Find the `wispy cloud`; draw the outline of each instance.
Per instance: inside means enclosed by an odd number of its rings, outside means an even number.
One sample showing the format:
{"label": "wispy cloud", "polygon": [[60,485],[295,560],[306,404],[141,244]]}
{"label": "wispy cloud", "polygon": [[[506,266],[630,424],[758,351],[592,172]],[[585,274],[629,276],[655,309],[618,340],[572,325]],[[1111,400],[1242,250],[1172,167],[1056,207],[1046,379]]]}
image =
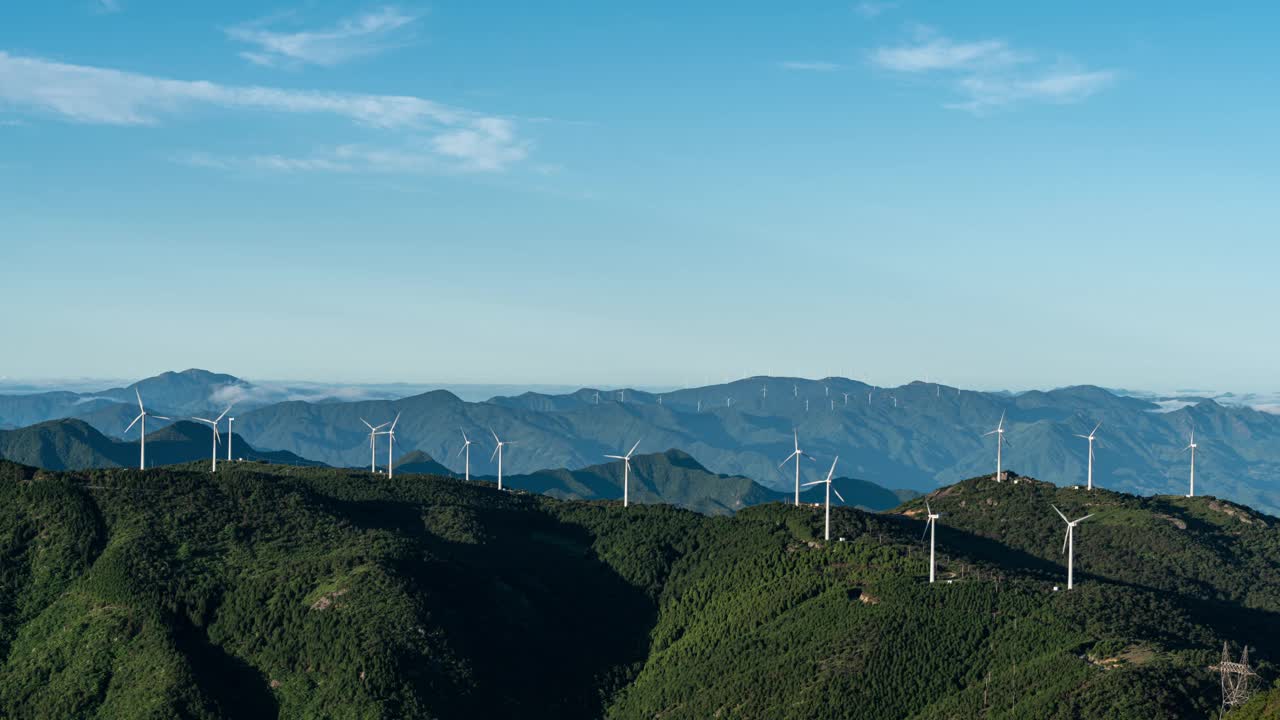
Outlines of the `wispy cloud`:
{"label": "wispy cloud", "polygon": [[842,66],[836,63],[823,61],[785,61],[780,63],[780,67],[787,70],[817,72],[830,72],[838,69]]}
{"label": "wispy cloud", "polygon": [[463,169],[497,171],[526,157],[529,143],[518,135],[511,119],[476,113],[416,97],[309,91],[255,86],[233,86],[204,81],[175,80],[90,66],[73,65],[0,52],[0,104],[53,114],[81,123],[135,126],[157,125],[164,119],[205,107],[270,113],[337,116],[366,127],[405,132],[416,138],[426,138],[426,145],[439,159],[451,161]]}
{"label": "wispy cloud", "polygon": [[1115,81],[1115,72],[1111,70],[1089,70],[1069,61],[1046,64],[1033,53],[1016,49],[1003,40],[992,39],[969,42],[956,42],[929,28],[917,28],[915,41],[897,46],[877,48],[870,53],[870,61],[880,68],[898,73],[924,76],[941,75],[958,96],[957,100],[945,103],[945,107],[963,110],[977,114],[1025,102],[1038,102],[1064,104],[1078,102],[1098,92]]}
{"label": "wispy cloud", "polygon": [[864,18],[871,19],[878,17],[884,13],[897,7],[897,2],[883,2],[863,1],[854,6],[854,10]]}
{"label": "wispy cloud", "polygon": [[359,57],[371,55],[404,44],[404,30],[419,18],[393,7],[385,7],[376,11],[341,20],[335,26],[318,30],[300,30],[289,32],[271,28],[279,22],[279,16],[229,28],[225,32],[231,39],[250,45],[255,49],[240,52],[242,57],[256,64],[267,66],[284,66],[306,64],[333,66]]}
{"label": "wispy cloud", "polygon": [[[500,131],[495,134],[479,134],[464,142],[456,139],[453,132],[424,138],[413,138],[396,146],[377,146],[349,144],[320,148],[304,155],[262,154],[242,156],[217,155],[204,152],[187,153],[173,158],[178,162],[195,167],[234,171],[251,171],[298,174],[310,173],[347,174],[412,174],[463,171],[486,172],[499,171],[527,157],[529,146]],[[468,133],[473,131],[460,130],[456,133]]]}

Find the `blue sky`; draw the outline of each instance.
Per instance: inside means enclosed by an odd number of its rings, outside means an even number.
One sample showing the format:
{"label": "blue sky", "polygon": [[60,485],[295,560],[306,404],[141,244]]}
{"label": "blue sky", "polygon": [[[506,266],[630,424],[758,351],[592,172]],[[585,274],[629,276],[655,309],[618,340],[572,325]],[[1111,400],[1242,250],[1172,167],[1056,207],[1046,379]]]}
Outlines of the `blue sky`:
{"label": "blue sky", "polygon": [[1153,3],[679,2],[175,3],[152,0],[9,2],[0,11],[0,262],[6,338],[2,377],[135,377],[194,365],[250,377],[348,381],[686,384],[750,374],[851,375],[885,385],[922,377],[986,389],[1088,383],[1139,388],[1275,389],[1278,223],[1274,28],[1278,12],[1269,4]]}

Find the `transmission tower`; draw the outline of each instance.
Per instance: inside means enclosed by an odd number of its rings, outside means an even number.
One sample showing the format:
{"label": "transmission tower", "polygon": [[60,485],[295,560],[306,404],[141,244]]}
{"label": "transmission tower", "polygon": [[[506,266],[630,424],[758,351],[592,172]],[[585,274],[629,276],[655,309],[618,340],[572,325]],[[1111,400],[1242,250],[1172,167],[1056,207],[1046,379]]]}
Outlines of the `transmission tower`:
{"label": "transmission tower", "polygon": [[1250,676],[1257,676],[1248,665],[1248,646],[1244,647],[1239,663],[1231,661],[1228,645],[1224,640],[1222,659],[1217,668],[1221,674],[1222,702],[1224,711],[1243,704],[1247,702],[1251,694],[1248,686]]}

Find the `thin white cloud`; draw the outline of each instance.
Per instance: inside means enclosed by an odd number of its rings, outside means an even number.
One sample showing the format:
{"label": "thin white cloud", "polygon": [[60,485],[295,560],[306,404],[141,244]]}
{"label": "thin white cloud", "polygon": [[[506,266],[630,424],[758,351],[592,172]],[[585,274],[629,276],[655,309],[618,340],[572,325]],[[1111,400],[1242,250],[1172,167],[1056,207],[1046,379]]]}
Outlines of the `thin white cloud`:
{"label": "thin white cloud", "polygon": [[[486,172],[500,171],[527,157],[528,146],[500,132],[487,134],[469,130],[461,130],[426,138],[415,138],[399,146],[375,146],[352,144],[321,148],[304,155],[262,154],[243,156],[224,156],[201,152],[175,156],[176,161],[190,166],[221,170],[281,173],[372,174],[394,175],[455,172],[459,171]],[[457,138],[457,134],[466,134],[466,140]]]}
{"label": "thin white cloud", "polygon": [[1079,102],[1099,92],[1115,80],[1116,74],[1113,70],[1090,70],[1068,62],[1048,65],[1031,53],[1016,49],[1003,40],[991,39],[972,42],[956,42],[939,34],[930,28],[918,28],[914,42],[872,50],[869,61],[880,68],[901,74],[923,76],[941,75],[959,97],[943,106],[978,114],[1026,102],[1065,104]]}
{"label": "thin white cloud", "polygon": [[898,6],[896,2],[878,2],[866,1],[856,4],[853,10],[863,17],[869,19],[873,19]]}
{"label": "thin white cloud", "polygon": [[426,137],[435,154],[466,169],[497,171],[526,157],[530,143],[518,136],[511,119],[488,116],[414,97],[295,90],[255,86],[233,86],[204,81],[175,80],[115,70],[55,62],[37,58],[15,56],[0,52],[0,106],[54,114],[75,122],[114,125],[157,125],[164,119],[205,107],[270,113],[337,116],[366,127],[409,132],[415,137]]}
{"label": "thin white cloud", "polygon": [[959,86],[967,99],[954,103],[948,103],[947,107],[978,113],[1024,101],[1033,101],[1057,104],[1065,104],[1078,102],[1096,93],[1113,82],[1115,74],[1111,71],[1051,70],[1042,74],[1024,78],[969,76],[960,80]]}
{"label": "thin white cloud", "polygon": [[942,37],[935,37],[923,42],[900,46],[876,49],[872,55],[872,61],[878,66],[893,71],[915,73],[942,70],[973,70],[981,68],[1006,67],[1030,59],[1012,50],[1004,41],[994,40],[966,43],[957,43]]}
{"label": "thin white cloud", "polygon": [[784,69],[798,71],[823,72],[830,72],[838,69],[842,66],[836,63],[823,61],[785,61],[779,64]]}
{"label": "thin white cloud", "polygon": [[286,32],[269,28],[278,22],[278,17],[232,27],[225,31],[229,38],[253,46],[253,50],[244,50],[240,56],[256,64],[267,66],[286,66],[300,64],[334,66],[353,59],[378,53],[404,44],[403,32],[419,18],[393,7],[385,7],[376,11],[341,20],[333,27],[317,30],[305,30]]}

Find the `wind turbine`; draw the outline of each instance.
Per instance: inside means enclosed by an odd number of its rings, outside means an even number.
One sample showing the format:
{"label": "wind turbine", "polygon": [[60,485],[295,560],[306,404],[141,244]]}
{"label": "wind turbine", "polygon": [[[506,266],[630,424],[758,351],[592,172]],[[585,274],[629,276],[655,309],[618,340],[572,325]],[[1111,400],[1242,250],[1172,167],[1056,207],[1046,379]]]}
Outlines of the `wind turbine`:
{"label": "wind turbine", "polygon": [[491,463],[496,456],[498,463],[498,474],[497,478],[499,490],[503,489],[502,484],[502,450],[505,445],[516,444],[513,440],[505,442],[500,440],[491,427],[491,433],[495,440],[496,446],[494,452],[491,456]]}
{"label": "wind turbine", "polygon": [[1094,451],[1094,443],[1097,429],[1100,428],[1100,421],[1091,432],[1087,435],[1076,434],[1075,436],[1083,439],[1087,439],[1089,446],[1088,451],[1087,489],[1092,491],[1092,482]]}
{"label": "wind turbine", "polygon": [[370,430],[369,437],[371,456],[371,473],[376,474],[376,435],[383,434],[378,431],[389,423],[385,422],[375,427],[361,417],[361,422],[365,424]]}
{"label": "wind turbine", "polygon": [[838,460],[838,456],[834,459],[828,474],[825,479],[804,484],[807,486],[822,484],[826,484],[825,517],[825,524],[824,539],[829,542],[830,536],[830,501],[833,490],[837,497],[843,502],[845,502],[844,498],[833,488],[833,476]]}
{"label": "wind turbine", "polygon": [[192,418],[192,419],[210,424],[213,430],[212,445],[212,471],[216,473],[217,451],[217,445],[220,439],[220,434],[218,428],[218,424],[222,419],[230,411],[231,407],[229,405],[215,420],[211,420],[203,418]]}
{"label": "wind turbine", "polygon": [[997,471],[995,477],[998,482],[1002,482],[1003,478],[1002,469],[1002,450],[1007,441],[1004,436],[1006,431],[1003,426],[1006,414],[1002,412],[1001,418],[997,428],[982,435],[985,437],[993,434],[997,436]]}
{"label": "wind turbine", "polygon": [[395,435],[394,430],[401,413],[399,411],[391,423],[389,428],[384,434],[388,435],[389,439],[388,450],[388,478],[393,477],[393,454],[395,439]]}
{"label": "wind turbine", "polygon": [[638,446],[639,442],[638,440],[634,446],[624,455],[605,455],[606,458],[623,460],[624,464],[624,508],[628,506],[629,502],[629,474],[630,460],[632,455]]}
{"label": "wind turbine", "polygon": [[794,458],[796,463],[795,474],[795,505],[799,506],[800,502],[799,498],[800,492],[800,460],[802,456],[813,461],[814,458],[801,450],[798,444],[798,431],[793,430],[794,448],[794,452],[780,463],[779,469]]}
{"label": "wind turbine", "polygon": [[460,429],[460,431],[464,440],[463,446],[459,449],[458,454],[462,454],[465,450],[465,474],[464,479],[469,482],[469,448],[472,443],[468,438],[464,430]]}
{"label": "wind turbine", "polygon": [[1068,557],[1068,573],[1067,590],[1073,589],[1073,559],[1074,543],[1073,532],[1076,525],[1092,516],[1092,513],[1082,517],[1074,521],[1069,520],[1056,506],[1051,506],[1063,520],[1067,524],[1067,528],[1064,542],[1063,551],[1067,553]]}
{"label": "wind turbine", "polygon": [[[149,415],[143,406],[138,389],[135,386],[135,393],[137,397],[140,410],[140,414],[129,424],[125,431],[126,434],[137,422],[141,421],[140,434],[140,469],[145,471],[145,448],[146,426],[146,419]],[[169,420],[171,418],[155,415],[150,416],[159,419]]]}
{"label": "wind turbine", "polygon": [[927,521],[925,530],[930,536],[930,553],[929,576],[929,583],[935,582],[935,558],[936,522],[942,515],[933,513],[927,500],[926,499]]}
{"label": "wind turbine", "polygon": [[1191,453],[1190,476],[1190,488],[1188,497],[1194,497],[1195,485],[1195,456],[1198,446],[1194,439],[1194,428],[1191,432],[1189,445],[1183,451],[1189,450]]}

